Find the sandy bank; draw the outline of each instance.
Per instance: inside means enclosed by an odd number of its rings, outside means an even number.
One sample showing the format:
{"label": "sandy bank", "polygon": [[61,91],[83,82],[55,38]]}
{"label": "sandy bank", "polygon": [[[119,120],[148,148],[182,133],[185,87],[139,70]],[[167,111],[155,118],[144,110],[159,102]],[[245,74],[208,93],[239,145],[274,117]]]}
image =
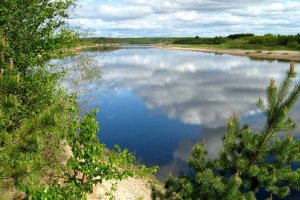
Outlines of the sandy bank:
{"label": "sandy bank", "polygon": [[292,60],[296,61],[300,61],[300,51],[296,51],[280,50],[269,51],[263,50],[264,51],[256,50],[251,50],[231,49],[222,49],[204,48],[190,47],[180,46],[160,45],[155,45],[154,47],[163,49],[174,50],[181,50],[196,51],[210,53],[221,54],[225,54],[242,56],[246,56],[254,58],[271,59],[284,60],[288,60],[288,61]]}
{"label": "sandy bank", "polygon": [[[151,200],[151,181],[150,181],[146,179],[132,178],[128,178],[117,183],[116,191],[113,192],[113,196],[114,196],[116,200],[141,200],[139,199],[147,200]],[[104,181],[103,183],[98,185],[94,186],[93,191],[93,193],[88,195],[88,200],[109,200],[109,196],[106,194],[110,192],[111,188],[115,182],[113,181]]]}
{"label": "sandy bank", "polygon": [[[128,178],[120,181],[110,180],[103,180],[102,184],[98,184],[93,186],[93,193],[87,194],[87,200],[109,200],[110,198],[109,193],[112,193],[113,197],[117,200],[151,200],[151,194],[152,190],[151,189],[154,184],[157,188],[161,186],[159,182],[153,177],[140,178],[138,177]],[[70,146],[64,145],[63,149],[64,153],[62,157],[62,162],[65,166],[67,159],[73,155]],[[115,183],[117,183],[116,190],[114,191],[111,190]]]}

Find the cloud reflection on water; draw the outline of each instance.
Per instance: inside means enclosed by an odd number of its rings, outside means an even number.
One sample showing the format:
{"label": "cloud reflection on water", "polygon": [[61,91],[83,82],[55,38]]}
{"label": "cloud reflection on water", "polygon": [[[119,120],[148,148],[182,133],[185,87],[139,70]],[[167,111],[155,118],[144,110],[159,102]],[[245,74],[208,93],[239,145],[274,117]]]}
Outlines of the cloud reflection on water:
{"label": "cloud reflection on water", "polygon": [[[284,73],[289,67],[289,63],[285,62],[261,60],[252,60],[246,57],[242,57],[226,55],[218,55],[187,51],[175,51],[156,49],[146,49],[136,48],[134,49],[123,49],[106,53],[99,60],[104,63],[101,85],[92,85],[95,87],[110,88],[113,82],[115,92],[120,91],[120,96],[105,98],[105,101],[109,101],[106,108],[109,120],[105,121],[107,127],[102,138],[108,142],[122,145],[136,151],[142,158],[154,163],[161,164],[159,178],[165,178],[168,174],[179,175],[189,171],[186,162],[187,158],[191,151],[193,145],[200,140],[204,140],[207,146],[209,159],[216,157],[222,145],[221,141],[225,131],[225,125],[228,118],[235,112],[243,122],[249,123],[256,130],[262,129],[264,119],[255,106],[257,99],[265,95],[264,90],[272,76],[279,82]],[[143,106],[146,105],[151,117],[144,117],[142,105],[130,105],[137,104],[136,97],[142,100]],[[293,110],[292,114],[300,124],[299,103],[297,108]],[[160,113],[167,117],[169,121],[155,116],[160,116]],[[192,130],[188,133],[178,133],[182,130]],[[193,130],[184,127],[193,125]],[[139,128],[134,128],[138,122]],[[122,114],[122,112],[132,112]]]}
{"label": "cloud reflection on water", "polygon": [[123,85],[118,87],[129,88],[137,95],[142,98],[149,109],[160,109],[168,118],[180,120],[183,123],[193,125],[203,125],[207,127],[215,128],[224,125],[224,121],[234,113],[243,118],[258,113],[255,104],[259,97],[264,95],[264,89],[271,77],[279,80],[288,68],[288,63],[284,64],[277,61],[251,61],[246,57],[241,57],[224,55],[220,56],[214,56],[207,54],[194,52],[172,51],[173,52],[151,49],[146,51],[121,50],[107,57],[105,61],[107,73],[104,78],[106,81],[119,80],[123,80]]}
{"label": "cloud reflection on water", "polygon": [[[131,49],[129,50],[120,50],[108,55],[104,58],[105,66],[105,70],[104,82],[118,81],[123,84],[118,85],[117,90],[128,89],[141,98],[146,105],[148,109],[154,111],[158,110],[170,119],[178,120],[182,123],[189,125],[199,125],[199,137],[191,139],[184,139],[179,142],[177,147],[174,147],[173,155],[173,159],[161,166],[159,177],[163,178],[170,174],[179,175],[189,171],[186,164],[187,158],[191,151],[192,146],[199,140],[204,140],[207,145],[208,157],[212,158],[216,157],[222,146],[221,142],[225,131],[225,124],[228,118],[235,112],[241,119],[252,125],[254,129],[258,130],[262,128],[264,119],[258,111],[255,105],[258,98],[265,96],[265,88],[271,78],[275,78],[278,83],[289,67],[289,63],[276,61],[262,60],[252,60],[246,57],[242,57],[226,55],[215,55],[204,53],[185,51],[173,51],[153,49]],[[297,119],[296,121],[300,122],[300,118],[294,109],[293,114]]]}

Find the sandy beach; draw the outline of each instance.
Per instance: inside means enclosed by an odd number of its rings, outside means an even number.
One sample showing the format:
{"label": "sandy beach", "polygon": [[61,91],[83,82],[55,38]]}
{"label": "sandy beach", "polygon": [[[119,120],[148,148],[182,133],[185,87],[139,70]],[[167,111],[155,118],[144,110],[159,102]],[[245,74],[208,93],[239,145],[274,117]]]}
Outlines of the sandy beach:
{"label": "sandy beach", "polygon": [[269,59],[283,60],[292,61],[290,60],[296,61],[300,61],[300,51],[277,50],[272,51],[262,50],[264,51],[256,50],[251,50],[231,49],[221,49],[205,48],[189,47],[181,46],[161,45],[155,45],[156,49],[157,48],[172,50],[181,50],[196,51],[210,53],[221,54],[225,54],[242,56],[246,56],[254,58]]}
{"label": "sandy beach", "polygon": [[[300,62],[300,51],[280,50],[253,50],[231,49],[222,49],[210,48],[182,46],[168,45],[151,45],[155,48],[158,48],[172,50],[198,51],[207,53],[224,54],[234,55],[241,56],[246,56],[254,58],[269,59],[282,60],[291,61],[291,60]],[[71,51],[74,53],[78,53],[82,51],[90,48],[101,47],[118,47],[122,46],[120,44],[108,45],[100,45],[94,44],[96,45],[85,45],[74,48]]]}

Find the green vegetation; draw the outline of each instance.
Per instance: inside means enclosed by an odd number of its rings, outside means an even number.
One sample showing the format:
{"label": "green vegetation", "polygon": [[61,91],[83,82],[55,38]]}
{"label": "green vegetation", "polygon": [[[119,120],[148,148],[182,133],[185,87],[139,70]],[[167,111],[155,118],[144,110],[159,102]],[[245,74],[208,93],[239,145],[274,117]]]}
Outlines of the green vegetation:
{"label": "green vegetation", "polygon": [[[274,196],[283,198],[289,196],[291,189],[300,191],[300,169],[293,169],[292,164],[300,161],[300,141],[294,138],[290,132],[297,126],[289,116],[289,112],[296,102],[300,94],[300,83],[297,84],[291,92],[292,79],[296,77],[293,61],[289,70],[280,86],[276,87],[274,79],[271,79],[270,84],[266,90],[266,102],[260,99],[257,103],[258,108],[266,115],[266,124],[262,131],[252,131],[248,125],[241,127],[237,118],[235,115],[230,118],[227,124],[227,129],[223,141],[223,149],[219,154],[218,158],[210,160],[206,157],[207,153],[204,141],[196,144],[188,161],[189,165],[196,173],[194,177],[187,176],[176,178],[170,177],[165,184],[166,192],[160,192],[155,189],[153,195],[154,199],[170,199],[177,200],[182,199],[186,200],[199,199],[256,199],[256,194],[260,191],[265,191],[269,193],[270,199]],[[284,137],[278,137],[278,133],[285,133]]]}
{"label": "green vegetation", "polygon": [[196,37],[194,38],[179,38],[174,41],[173,44],[188,45],[213,45],[217,48],[226,49],[233,49],[231,48],[240,49],[254,49],[277,50],[300,50],[300,34],[294,35],[275,35],[269,34],[262,36],[258,36],[251,34],[235,34],[225,37],[203,38]]}
{"label": "green vegetation", "polygon": [[180,38],[173,41],[173,44],[201,44],[212,45],[216,45],[224,43],[226,41],[225,38],[221,37],[209,38],[201,38],[197,36],[198,37],[192,38]]}
{"label": "green vegetation", "polygon": [[[137,164],[134,155],[116,146],[111,152],[100,142],[97,135],[99,128],[95,118],[96,112],[80,117],[75,93],[71,93],[60,87],[58,82],[65,73],[52,65],[46,64],[51,58],[65,55],[67,49],[76,46],[78,35],[74,32],[65,28],[68,12],[74,5],[73,0],[33,0],[29,1],[19,0],[1,0],[0,5],[0,151],[0,190],[2,199],[86,199],[86,194],[92,192],[93,185],[108,180],[119,180],[136,175],[142,176],[157,171],[156,167],[150,168]],[[288,114],[300,95],[300,83],[289,93],[289,89],[295,76],[294,64],[293,62],[282,84],[277,88],[273,79],[267,89],[266,102],[259,100],[257,106],[266,116],[266,126],[262,131],[254,132],[247,126],[241,127],[236,116],[231,117],[227,125],[227,131],[224,138],[224,148],[217,159],[211,160],[206,159],[205,143],[196,144],[188,163],[195,171],[196,175],[169,179],[165,185],[165,191],[154,190],[153,197],[157,199],[255,199],[258,191],[265,190],[272,196],[287,197],[292,189],[300,190],[300,169],[292,169],[292,163],[300,160],[300,141],[293,138],[290,133],[296,126]],[[81,44],[131,43],[154,44],[152,43],[211,45],[222,45],[232,48],[238,47],[251,48],[278,48],[299,49],[300,35],[292,36],[267,35],[257,36],[249,34],[239,34],[226,37],[204,38],[125,38],[111,39],[101,38],[81,39]],[[276,135],[281,132],[287,133],[282,139]]]}
{"label": "green vegetation", "polygon": [[94,38],[81,38],[80,40],[80,44],[83,45],[103,44],[146,44],[160,44],[158,43],[165,44],[171,44],[177,38],[167,37],[156,37],[150,38],[152,37],[138,38],[112,38],[100,37],[96,37]]}
{"label": "green vegetation", "polygon": [[[65,55],[66,49],[75,46],[78,37],[76,33],[65,28],[65,22],[68,17],[68,12],[74,5],[73,0],[36,0],[28,1],[18,0],[14,1],[2,0],[0,4],[0,100],[0,185],[1,199],[23,198],[28,199],[85,199],[87,193],[92,191],[93,184],[112,179],[118,180],[135,175],[143,175],[156,170],[156,168],[149,169],[142,165],[137,165],[134,156],[126,150],[122,150],[117,146],[114,151],[108,151],[103,144],[99,143],[97,136],[98,128],[94,112],[80,118],[75,94],[71,94],[59,86],[58,82],[64,73],[54,66],[45,63],[51,58]],[[67,147],[72,149],[71,153],[64,152]]]}
{"label": "green vegetation", "polygon": [[178,38],[174,37],[142,38],[106,38],[102,37],[98,38],[80,38],[80,45],[108,44],[165,44],[184,45],[188,45],[192,47],[199,47],[206,48],[213,47],[219,49],[237,49],[270,50],[300,50],[300,34],[294,35],[275,35],[269,34],[261,36],[256,35],[248,33],[243,34],[233,34],[226,37],[213,37],[209,38],[196,36],[197,37],[182,37]]}
{"label": "green vegetation", "polygon": [[233,34],[226,37],[232,39],[234,39],[232,40],[237,39],[244,38],[256,36],[255,35],[250,33],[246,33],[244,34]]}

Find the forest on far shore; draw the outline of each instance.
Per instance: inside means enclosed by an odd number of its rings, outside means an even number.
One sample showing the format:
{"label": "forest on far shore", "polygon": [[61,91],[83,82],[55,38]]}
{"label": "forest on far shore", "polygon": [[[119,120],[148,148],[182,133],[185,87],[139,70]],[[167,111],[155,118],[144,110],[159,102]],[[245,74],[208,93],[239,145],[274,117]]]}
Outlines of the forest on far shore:
{"label": "forest on far shore", "polygon": [[162,44],[185,45],[213,45],[217,47],[223,48],[254,49],[282,50],[300,50],[300,34],[292,35],[278,35],[272,34],[260,35],[256,35],[249,33],[243,33],[239,34],[234,34],[226,36],[204,37],[197,36],[193,37],[154,37],[132,38],[121,38],[99,37],[81,38],[81,44],[104,44],[111,43],[134,44]]}

